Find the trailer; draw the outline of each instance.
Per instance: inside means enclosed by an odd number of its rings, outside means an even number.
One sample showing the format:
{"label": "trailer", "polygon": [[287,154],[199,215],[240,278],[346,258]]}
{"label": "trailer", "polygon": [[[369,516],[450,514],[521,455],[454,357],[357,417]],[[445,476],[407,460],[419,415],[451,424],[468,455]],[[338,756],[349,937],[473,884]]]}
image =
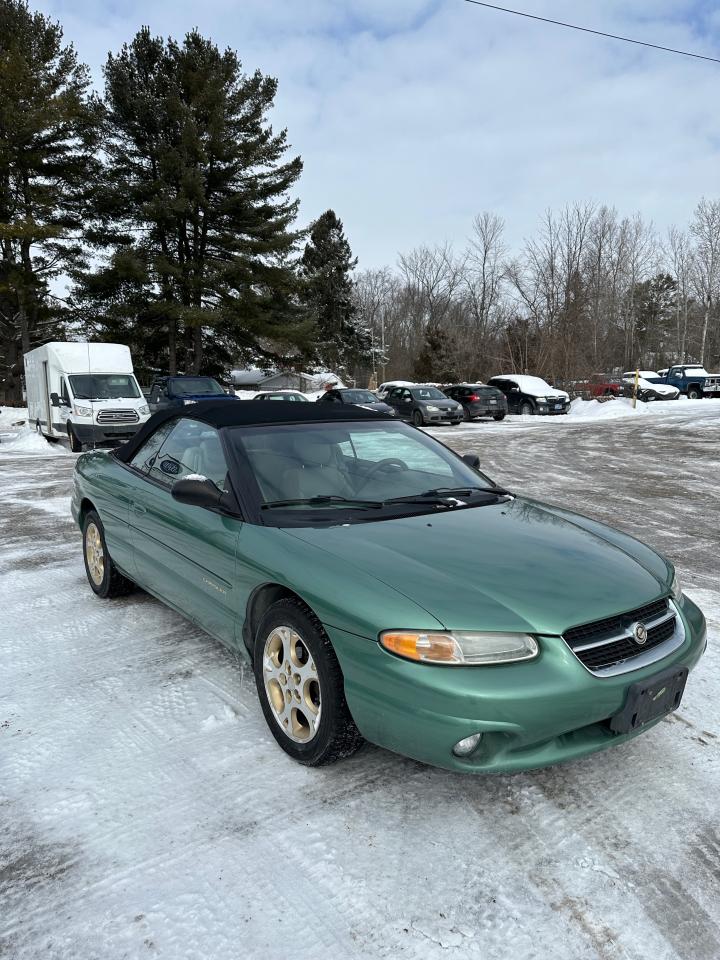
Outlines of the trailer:
{"label": "trailer", "polygon": [[134,375],[130,350],[125,344],[69,342],[51,342],[26,353],[24,360],[29,423],[49,440],[69,439],[72,451],[79,452],[87,445],[119,443],[133,436],[150,415],[149,407]]}

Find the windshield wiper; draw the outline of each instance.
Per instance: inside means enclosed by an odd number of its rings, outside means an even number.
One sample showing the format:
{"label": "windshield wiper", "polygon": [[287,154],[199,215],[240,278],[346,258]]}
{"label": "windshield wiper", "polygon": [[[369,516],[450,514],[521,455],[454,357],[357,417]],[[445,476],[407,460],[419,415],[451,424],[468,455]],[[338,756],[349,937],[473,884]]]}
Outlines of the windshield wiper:
{"label": "windshield wiper", "polygon": [[498,487],[476,487],[436,488],[417,494],[383,500],[383,505],[400,504],[405,503],[443,506],[449,509],[459,506],[467,506],[472,504],[465,503],[456,499],[458,497],[469,497],[477,493],[488,493],[498,497],[512,496],[510,492]]}
{"label": "windshield wiper", "polygon": [[267,509],[306,505],[328,505],[340,504],[362,509],[369,508],[380,508],[384,505],[382,501],[367,500],[347,498],[342,496],[330,495],[318,495],[313,497],[289,499],[284,500],[272,501],[262,504],[262,509]]}

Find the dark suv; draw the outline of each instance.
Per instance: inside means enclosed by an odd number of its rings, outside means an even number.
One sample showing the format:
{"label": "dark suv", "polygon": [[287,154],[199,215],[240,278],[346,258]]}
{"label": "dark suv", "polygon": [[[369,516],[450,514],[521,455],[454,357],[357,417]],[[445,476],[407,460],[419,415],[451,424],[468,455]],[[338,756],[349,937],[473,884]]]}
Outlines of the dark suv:
{"label": "dark suv", "polygon": [[154,380],[151,386],[148,399],[151,413],[170,408],[178,407],[208,399],[217,400],[223,399],[232,400],[237,400],[235,394],[228,394],[214,378],[199,375],[195,376],[179,376],[171,376],[159,377]]}
{"label": "dark suv", "polygon": [[443,392],[449,397],[462,405],[464,418],[467,421],[480,417],[491,417],[497,421],[503,420],[507,412],[507,401],[504,395],[499,389],[483,384],[458,384],[443,388]]}
{"label": "dark suv", "polygon": [[463,409],[462,405],[448,397],[433,385],[415,385],[408,387],[393,387],[385,397],[385,402],[391,406],[402,419],[411,421],[416,425],[448,423],[455,425],[463,419]]}

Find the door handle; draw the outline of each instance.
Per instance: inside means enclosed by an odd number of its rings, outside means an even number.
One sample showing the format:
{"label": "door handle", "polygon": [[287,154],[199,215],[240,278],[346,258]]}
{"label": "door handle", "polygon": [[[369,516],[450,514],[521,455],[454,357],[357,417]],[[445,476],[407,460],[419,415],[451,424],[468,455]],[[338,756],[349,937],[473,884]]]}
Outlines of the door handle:
{"label": "door handle", "polygon": [[147,508],[141,504],[134,501],[132,506],[133,512],[136,516],[141,516],[147,513]]}

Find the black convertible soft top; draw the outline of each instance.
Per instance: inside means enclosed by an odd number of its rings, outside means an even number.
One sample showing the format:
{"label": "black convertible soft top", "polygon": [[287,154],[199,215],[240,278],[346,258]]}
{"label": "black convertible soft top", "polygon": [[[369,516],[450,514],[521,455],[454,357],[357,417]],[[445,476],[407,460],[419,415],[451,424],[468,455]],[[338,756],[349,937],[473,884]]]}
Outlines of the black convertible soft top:
{"label": "black convertible soft top", "polygon": [[280,401],[207,400],[181,408],[172,408],[160,411],[152,416],[130,440],[115,449],[114,456],[123,462],[129,462],[148,437],[164,422],[180,417],[198,420],[218,429],[227,427],[266,424],[288,424],[312,422],[376,420],[391,419],[387,414],[354,406],[338,406],[327,403],[296,403]]}

